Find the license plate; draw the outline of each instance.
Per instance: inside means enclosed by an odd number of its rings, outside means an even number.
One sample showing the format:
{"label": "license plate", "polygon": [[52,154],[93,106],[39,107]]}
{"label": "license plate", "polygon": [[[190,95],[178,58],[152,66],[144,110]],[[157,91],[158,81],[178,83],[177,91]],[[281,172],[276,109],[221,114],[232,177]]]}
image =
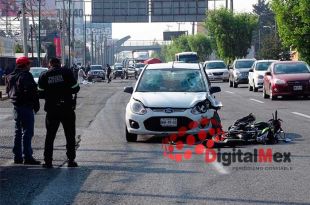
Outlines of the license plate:
{"label": "license plate", "polygon": [[160,125],[163,127],[177,127],[177,118],[161,118],[160,121]]}
{"label": "license plate", "polygon": [[303,87],[301,86],[293,86],[293,90],[295,91],[299,91],[303,89]]}

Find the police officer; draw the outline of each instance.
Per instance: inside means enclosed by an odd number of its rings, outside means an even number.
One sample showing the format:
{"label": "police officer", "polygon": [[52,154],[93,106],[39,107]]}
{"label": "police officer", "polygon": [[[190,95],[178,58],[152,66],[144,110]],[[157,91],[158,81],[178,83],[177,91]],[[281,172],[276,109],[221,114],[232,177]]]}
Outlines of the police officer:
{"label": "police officer", "polygon": [[46,117],[46,127],[47,131],[46,135],[44,153],[44,158],[45,164],[43,164],[43,167],[48,168],[52,168],[53,152],[53,146],[57,131],[59,127],[60,123],[62,123],[64,130],[67,144],[66,144],[68,163],[68,167],[76,167],[78,166],[75,160],[76,155],[75,146],[76,141],[75,138],[76,131],[75,124],[76,117],[75,115],[76,95],[80,89],[79,85],[74,77],[72,70],[64,68],[61,68],[61,64],[60,60],[56,58],[52,58],[49,62],[49,70],[42,73],[40,76],[38,81],[40,97],[45,99],[45,103],[44,110],[47,112]]}
{"label": "police officer", "polygon": [[112,70],[109,64],[107,64],[106,70],[107,74],[105,75],[107,75],[107,79],[108,81],[106,82],[110,83],[111,82],[111,78],[110,75],[112,71]]}
{"label": "police officer", "polygon": [[30,69],[30,62],[29,58],[25,57],[21,57],[16,59],[16,67],[15,71],[8,75],[7,80],[7,84],[6,91],[14,107],[15,134],[13,151],[14,155],[14,164],[25,164],[38,165],[41,163],[32,157],[33,153],[31,143],[34,132],[34,112],[36,113],[40,110],[39,98],[37,90],[37,86],[34,80],[32,75],[29,71]]}

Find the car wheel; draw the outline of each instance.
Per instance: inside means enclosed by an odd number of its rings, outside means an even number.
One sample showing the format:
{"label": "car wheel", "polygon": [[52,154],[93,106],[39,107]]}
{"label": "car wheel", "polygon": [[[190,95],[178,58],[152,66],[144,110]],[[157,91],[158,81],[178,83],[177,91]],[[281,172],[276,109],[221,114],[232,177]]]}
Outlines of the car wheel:
{"label": "car wheel", "polygon": [[249,91],[252,91],[253,89],[253,88],[250,84],[249,82],[248,87]]}
{"label": "car wheel", "polygon": [[234,88],[238,88],[238,83],[235,82],[235,80],[233,80],[233,86]]}
{"label": "car wheel", "polygon": [[124,79],[124,76],[122,74],[120,78],[123,79]]}
{"label": "car wheel", "polygon": [[233,87],[233,84],[230,78],[229,77],[228,83],[229,81],[229,87]]}
{"label": "car wheel", "polygon": [[133,134],[128,132],[126,125],[125,124],[126,129],[125,127],[126,137],[127,142],[136,142],[137,140],[137,134]]}
{"label": "car wheel", "polygon": [[125,79],[128,79],[129,78],[128,73],[125,73]]}
{"label": "car wheel", "polygon": [[272,88],[270,84],[270,91],[269,92],[270,96],[269,94],[270,100],[275,100],[276,99],[276,95],[275,97],[272,92]]}
{"label": "car wheel", "polygon": [[263,88],[263,98],[267,99],[267,98],[270,96],[266,94],[266,91],[264,86]]}
{"label": "car wheel", "polygon": [[258,92],[258,87],[255,87],[255,84],[253,80],[253,90],[254,92]]}

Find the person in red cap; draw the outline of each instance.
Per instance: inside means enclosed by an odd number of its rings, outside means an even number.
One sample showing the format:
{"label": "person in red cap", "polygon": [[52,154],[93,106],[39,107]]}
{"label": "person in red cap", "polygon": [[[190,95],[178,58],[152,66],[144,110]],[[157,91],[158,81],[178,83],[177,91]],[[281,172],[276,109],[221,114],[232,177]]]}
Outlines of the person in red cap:
{"label": "person in red cap", "polygon": [[23,164],[39,165],[41,161],[37,161],[33,156],[32,144],[32,138],[34,134],[34,113],[38,112],[40,108],[39,98],[36,84],[32,75],[29,71],[31,62],[28,57],[21,57],[16,59],[16,67],[15,71],[10,74],[7,78],[7,84],[6,91],[14,107],[15,134],[13,151],[14,155],[14,164]]}

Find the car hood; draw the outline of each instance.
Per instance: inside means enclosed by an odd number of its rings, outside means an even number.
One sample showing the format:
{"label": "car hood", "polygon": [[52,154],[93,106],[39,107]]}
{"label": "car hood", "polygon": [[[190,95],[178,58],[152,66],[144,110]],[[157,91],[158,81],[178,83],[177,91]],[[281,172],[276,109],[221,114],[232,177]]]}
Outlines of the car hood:
{"label": "car hood", "polygon": [[217,72],[224,72],[225,73],[229,71],[225,68],[221,69],[206,69],[206,72],[214,73]]}
{"label": "car hood", "polygon": [[275,75],[275,78],[287,81],[297,81],[310,80],[310,73],[302,73],[298,74],[285,74]]}
{"label": "car hood", "polygon": [[207,97],[207,93],[205,92],[194,93],[188,92],[135,92],[132,97],[136,100],[142,102],[144,106],[149,107],[154,107],[175,108],[189,108],[194,107],[197,103],[206,99]]}
{"label": "car hood", "polygon": [[267,71],[256,71],[257,74],[260,75],[264,76]]}
{"label": "car hood", "polygon": [[239,70],[237,71],[244,72],[249,72],[250,68],[241,68],[236,70]]}

